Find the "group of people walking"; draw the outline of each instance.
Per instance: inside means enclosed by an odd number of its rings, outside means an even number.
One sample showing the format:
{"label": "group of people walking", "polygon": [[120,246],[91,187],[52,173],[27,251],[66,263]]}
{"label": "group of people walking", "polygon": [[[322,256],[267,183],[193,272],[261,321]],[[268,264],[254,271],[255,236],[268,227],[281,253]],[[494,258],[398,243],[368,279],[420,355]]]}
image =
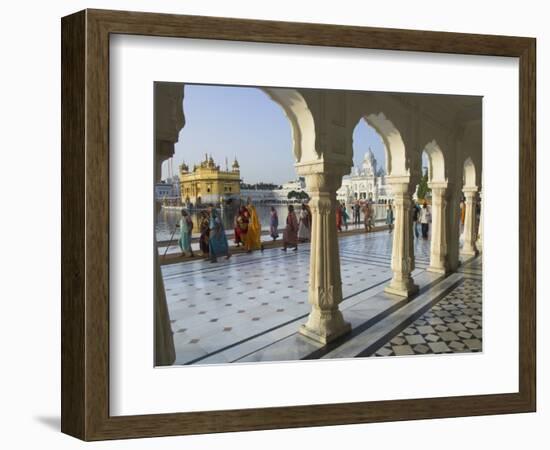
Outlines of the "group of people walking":
{"label": "group of people walking", "polygon": [[[217,262],[217,258],[223,256],[227,258],[231,257],[228,241],[222,221],[218,211],[214,206],[210,205],[207,209],[200,212],[199,221],[199,247],[203,256],[207,256],[212,263]],[[261,241],[261,225],[257,211],[249,198],[246,205],[240,206],[234,220],[234,240],[236,247],[243,247],[249,253],[255,250],[264,250],[264,246]],[[298,242],[308,242],[311,237],[311,211],[308,205],[303,204],[298,218],[295,213],[293,205],[289,205],[283,237],[283,251],[290,247],[297,251]],[[180,221],[176,226],[180,232],[180,237],[178,241],[182,256],[194,257],[194,253],[191,245],[193,228],[193,222],[187,210],[182,209]],[[277,240],[279,236],[279,218],[275,208],[271,206],[270,217],[270,235],[273,241]]]}
{"label": "group of people walking", "polygon": [[[365,232],[370,232],[374,230],[376,215],[373,203],[368,201],[361,204],[358,200],[351,206],[354,225],[360,225],[361,221],[361,212],[363,215],[363,221]],[[348,228],[349,215],[346,208],[345,203],[338,203],[336,209],[336,220],[337,230],[340,231],[347,230]],[[392,232],[394,219],[392,203],[388,203],[386,209],[386,224],[388,227],[390,233]]]}
{"label": "group of people walking", "polygon": [[[431,211],[428,203],[424,200],[421,207],[418,203],[414,203],[413,212],[413,221],[414,231],[416,238],[422,237],[424,239],[428,239],[429,229],[429,225],[431,222]],[[358,201],[352,205],[353,223],[358,226],[361,222],[361,212],[363,215],[363,223],[366,232],[371,232],[374,228],[376,214],[372,202],[366,201],[362,204]],[[336,211],[337,230],[341,232],[344,227],[347,231],[347,223],[349,216],[344,203],[338,203]],[[385,223],[388,228],[388,232],[392,233],[395,219],[393,205],[389,201],[386,206],[386,214]]]}
{"label": "group of people walking", "polygon": [[[229,245],[222,220],[217,209],[211,205],[207,209],[200,212],[199,221],[199,247],[203,256],[207,256],[211,262],[217,262],[218,257],[230,257]],[[255,250],[264,250],[264,246],[261,241],[261,225],[257,211],[249,197],[246,205],[241,205],[234,219],[234,242],[237,247],[242,247],[249,253]],[[283,235],[283,251],[292,248],[296,251],[300,242],[307,242],[311,239],[312,217],[310,206],[303,202],[297,215],[293,205],[289,205]],[[416,202],[413,209],[413,225],[416,238],[428,239],[429,227],[431,220],[431,212],[425,200],[421,207]],[[193,223],[187,210],[183,209],[179,223],[180,237],[178,242],[183,256],[193,257],[194,253],[191,246],[191,239],[193,228]],[[352,206],[353,224],[360,224],[360,216],[363,212],[365,232],[374,230],[375,218],[374,206],[369,201],[362,204],[357,202]],[[345,203],[337,203],[336,210],[336,226],[338,231],[347,230],[349,218]],[[279,219],[275,207],[271,207],[270,214],[270,225],[269,234],[273,241],[279,239]],[[386,223],[389,233],[393,232],[394,214],[392,204],[388,203],[386,207]]]}
{"label": "group of people walking", "polygon": [[[209,206],[207,210],[201,211],[199,221],[200,236],[199,241],[199,247],[203,255],[209,257],[212,263],[216,263],[218,257],[224,256],[228,259],[231,255],[229,251],[229,246],[222,221],[216,208]],[[183,256],[195,257],[191,244],[193,227],[193,223],[189,214],[184,208],[181,212],[182,216],[178,225],[180,232],[180,236],[178,243]]]}
{"label": "group of people walking", "polygon": [[337,230],[341,232],[343,228],[347,231],[348,227],[349,215],[347,211],[346,207],[344,203],[337,203],[336,208],[336,224]]}
{"label": "group of people walking", "polygon": [[[283,251],[287,251],[288,248],[293,248],[294,251],[297,251],[299,242],[308,242],[311,238],[312,215],[309,205],[303,203],[300,210],[299,217],[297,216],[293,205],[289,205],[283,236]],[[275,209],[272,206],[272,215]]]}

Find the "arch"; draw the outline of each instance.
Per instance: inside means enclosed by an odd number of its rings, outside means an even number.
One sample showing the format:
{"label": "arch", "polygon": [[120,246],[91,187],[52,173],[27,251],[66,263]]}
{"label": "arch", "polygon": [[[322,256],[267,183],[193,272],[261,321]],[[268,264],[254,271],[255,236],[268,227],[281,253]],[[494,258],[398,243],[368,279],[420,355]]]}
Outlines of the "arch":
{"label": "arch", "polygon": [[293,154],[297,163],[303,160],[318,159],[315,148],[315,126],[312,114],[303,96],[296,89],[278,88],[257,88],[264,93],[281,107],[291,124],[293,147]]}
{"label": "arch", "polygon": [[425,146],[424,149],[428,157],[429,167],[429,181],[435,183],[446,182],[445,171],[445,166],[444,155],[441,149],[437,143],[435,139],[434,139]]}
{"label": "arch", "polygon": [[385,114],[381,112],[377,114],[373,113],[363,117],[366,122],[375,129],[382,138],[384,144],[386,160],[386,173],[390,176],[408,176],[409,172],[407,168],[405,150],[405,146],[401,134],[390,120],[386,118]]}
{"label": "arch", "polygon": [[471,158],[469,156],[464,163],[464,172],[463,181],[464,187],[477,187],[476,182],[476,171],[475,166]]}

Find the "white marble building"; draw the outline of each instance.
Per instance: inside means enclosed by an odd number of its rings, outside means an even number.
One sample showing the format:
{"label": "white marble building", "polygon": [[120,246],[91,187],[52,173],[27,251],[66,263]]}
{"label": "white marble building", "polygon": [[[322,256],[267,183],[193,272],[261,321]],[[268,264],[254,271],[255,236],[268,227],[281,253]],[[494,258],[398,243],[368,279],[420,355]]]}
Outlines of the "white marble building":
{"label": "white marble building", "polygon": [[241,199],[246,200],[249,196],[254,203],[289,203],[288,194],[293,191],[298,192],[306,192],[305,181],[300,178],[297,179],[283,184],[280,189],[241,189]]}
{"label": "white marble building", "polygon": [[[308,318],[298,329],[298,333],[324,345],[351,331],[353,320],[344,317],[339,305],[344,301],[336,220],[336,193],[343,184],[342,177],[350,173],[353,162],[353,131],[361,119],[373,127],[384,142],[386,159],[386,183],[391,186],[394,221],[391,246],[391,278],[383,292],[397,296],[411,298],[420,291],[415,262],[414,233],[412,223],[413,194],[422,176],[422,153],[426,152],[430,169],[428,183],[432,191],[432,216],[428,271],[444,275],[458,270],[461,262],[478,254],[483,244],[483,213],[476,222],[475,205],[480,202],[483,187],[482,134],[482,104],[480,96],[418,94],[328,90],[301,88],[260,88],[269,98],[283,108],[292,130],[292,150],[297,174],[305,179],[312,215],[307,301],[311,309]],[[185,123],[183,111],[184,83],[157,83],[155,89],[155,180],[159,181],[162,161],[174,156],[174,146]],[[167,308],[167,301],[160,269],[160,258],[155,260],[155,360],[157,365],[172,364],[175,360],[174,340]],[[462,248],[459,244],[461,227],[459,204],[465,196],[465,206]]]}
{"label": "white marble building", "polygon": [[284,183],[281,188],[273,191],[274,196],[277,201],[285,202],[288,201],[288,194],[293,191],[298,192],[307,192],[305,182],[303,178],[298,178],[298,179]]}
{"label": "white marble building", "polygon": [[160,201],[168,197],[171,197],[172,192],[173,188],[172,184],[164,181],[155,184],[155,200]]}
{"label": "white marble building", "polygon": [[378,168],[378,163],[370,147],[364,156],[361,168],[355,166],[351,168],[351,173],[342,177],[342,186],[337,191],[337,199],[341,202],[348,204],[353,203],[357,200],[370,200],[377,203],[386,200],[391,199],[391,191],[386,184],[384,168]]}

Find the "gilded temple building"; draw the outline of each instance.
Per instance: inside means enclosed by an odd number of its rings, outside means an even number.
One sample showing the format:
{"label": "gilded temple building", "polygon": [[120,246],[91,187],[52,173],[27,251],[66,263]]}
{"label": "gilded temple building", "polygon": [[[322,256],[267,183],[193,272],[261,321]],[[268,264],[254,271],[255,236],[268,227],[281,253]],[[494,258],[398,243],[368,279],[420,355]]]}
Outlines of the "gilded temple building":
{"label": "gilded temple building", "polygon": [[236,157],[231,167],[230,171],[226,164],[226,170],[221,170],[219,165],[216,165],[212,157],[206,154],[204,160],[199,164],[194,166],[191,172],[184,161],[179,168],[180,188],[182,203],[195,205],[200,204],[218,204],[226,201],[230,199],[237,199],[240,195],[240,167]]}

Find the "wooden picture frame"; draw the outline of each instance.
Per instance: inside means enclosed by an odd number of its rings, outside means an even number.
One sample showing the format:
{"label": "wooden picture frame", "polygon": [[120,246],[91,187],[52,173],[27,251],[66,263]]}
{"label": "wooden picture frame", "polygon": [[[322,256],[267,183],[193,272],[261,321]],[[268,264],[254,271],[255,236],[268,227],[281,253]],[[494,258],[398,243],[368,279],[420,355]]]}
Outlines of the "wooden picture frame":
{"label": "wooden picture frame", "polygon": [[[535,83],[536,40],[531,38],[280,22],[99,10],[86,10],[62,18],[62,352],[62,431],[84,440],[97,440],[284,428],[511,413],[536,411],[536,168]],[[519,57],[519,121],[520,127],[519,152],[521,215],[519,226],[519,391],[514,393],[364,402],[130,416],[109,416],[109,38],[110,34],[124,34],[357,48],[512,57]]]}

